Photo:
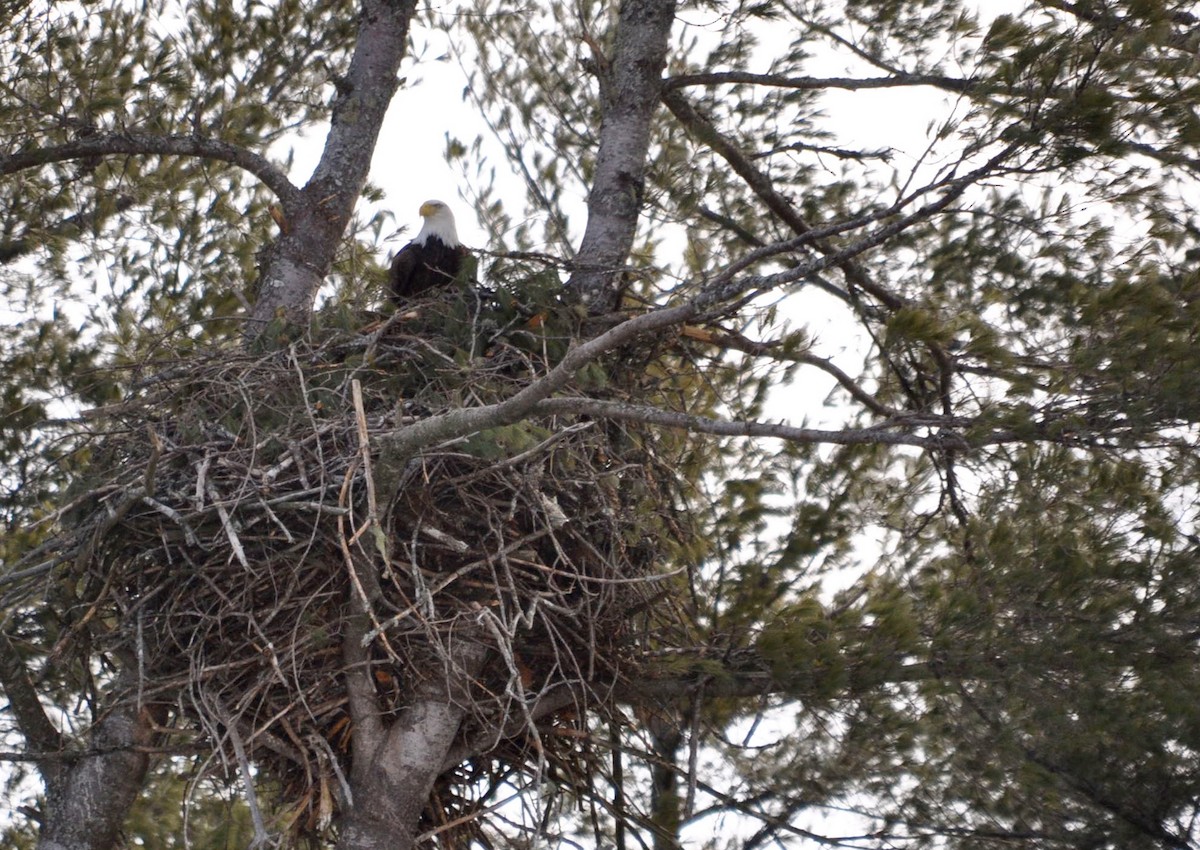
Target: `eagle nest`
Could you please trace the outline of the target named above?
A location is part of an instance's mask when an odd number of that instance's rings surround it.
[[[351,721],[347,692],[347,643],[361,647],[379,707],[396,715],[430,675],[470,680],[471,713],[462,733],[465,761],[440,784],[428,825],[463,822],[486,795],[479,790],[552,765],[560,785],[591,771],[575,769],[592,757],[583,711],[602,711],[636,669],[639,655],[680,624],[678,569],[697,540],[683,515],[685,454],[696,446],[645,429],[576,417],[531,420],[451,439],[403,457],[389,451],[389,437],[415,421],[503,399],[546,372],[566,348],[569,333],[557,334],[505,307],[454,291],[366,327],[362,315],[328,315],[310,338],[261,354],[226,349],[143,366],[136,397],[90,416],[89,471],[65,523],[67,629],[83,652],[117,656],[140,671],[142,698],[180,736],[203,736],[201,751],[217,747],[232,774],[252,761],[276,787],[281,824],[307,830],[327,823],[349,770]],[[575,392],[664,403],[669,392],[686,393],[667,346],[658,344],[614,356],[579,377]],[[488,662],[478,675],[454,669],[453,641],[470,640],[487,647]]]

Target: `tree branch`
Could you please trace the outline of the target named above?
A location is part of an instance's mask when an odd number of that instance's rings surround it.
[[[101,219],[102,211],[94,205],[93,208],[82,211],[53,223],[36,228],[26,228],[22,235],[0,244],[0,264],[6,264],[29,253],[45,241],[45,237],[69,236],[95,226]],[[134,207],[135,199],[129,195],[120,195],[112,207],[113,212],[120,213]]]
[[[815,678],[782,680],[771,671],[771,665],[753,648],[736,651],[724,657],[712,657],[693,649],[658,650],[639,659],[641,674],[635,679],[623,681],[604,693],[604,699],[631,705],[683,700],[693,696],[702,688],[704,699],[740,698],[779,695],[802,699],[826,692],[825,684]],[[862,669],[852,668],[848,671],[856,694],[886,684],[926,681],[937,677],[928,665],[921,662],[895,660],[892,664],[863,665]],[[485,728],[449,751],[441,769],[446,770],[483,751],[494,742],[521,734],[526,728],[525,716],[514,712],[498,727]],[[591,697],[583,685],[570,686],[563,685],[546,694],[537,695],[529,706],[528,715],[535,720],[571,706],[586,705]]]
[[[865,390],[852,378],[828,359],[805,352],[801,352],[790,356],[797,362],[810,365],[823,371],[833,377],[841,387],[847,391],[852,397],[876,414],[887,417],[899,417],[902,412],[885,405]]]
[[[968,188],[990,175],[996,174],[1001,165],[1021,150],[1021,142],[1012,142],[974,170],[959,177],[949,177],[915,191],[887,208],[819,228],[811,228],[794,239],[759,249],[734,263],[707,284],[704,292],[693,303],[701,307],[730,300],[752,290],[768,290],[799,280],[831,267],[843,267],[845,263],[878,246],[919,222],[924,221],[939,213],[964,194]],[[749,276],[735,282],[734,276],[758,259],[768,255],[781,253],[890,218],[894,220],[860,239],[836,250],[831,249],[823,256],[774,274]],[[903,216],[898,214],[918,197],[938,190],[945,190],[942,196]],[[884,290],[880,296],[885,296],[898,307],[905,303]]]
[[[873,412],[884,417],[896,418],[903,415],[902,411],[891,408],[879,401],[855,382],[849,375],[826,358],[820,357],[806,351],[793,352],[779,351],[784,341],[760,342],[748,339],[740,334],[723,330],[714,330],[686,326],[681,330],[684,337],[723,348],[740,351],[754,357],[767,357],[780,361],[789,361],[813,366],[831,376],[856,400]]]
[[[1160,149],[1146,143],[1138,142],[1128,142],[1123,145],[1129,150],[1147,157],[1167,166],[1177,166],[1185,168],[1196,176],[1200,176],[1200,158],[1189,156],[1181,151],[1168,149]]]
[[[484,726],[449,751],[442,763],[442,772],[451,769],[467,759],[484,753],[498,741],[509,739],[527,732],[531,721],[536,721],[568,707],[587,706],[589,698],[581,686],[572,686],[564,682],[536,695],[527,705],[525,711],[512,711],[498,718],[498,725]]]
[[[31,148],[0,158],[0,177],[49,164],[101,156],[124,155],[168,155],[189,156],[225,162],[239,167],[255,176],[278,197],[286,212],[297,200],[299,191],[281,170],[264,157],[247,149],[225,141],[197,136],[160,135],[141,133],[119,133],[89,136],[51,147]]]
[[[932,86],[950,91],[966,93],[976,86],[976,81],[939,75],[900,73],[882,77],[859,78],[847,77],[792,77],[784,75],[729,71],[686,74],[667,78],[663,83],[666,91],[692,86],[705,86],[742,84],[761,85],[802,90],[816,90],[831,89],[860,90],[905,87]]]
[[[706,119],[674,88],[663,92],[663,102],[691,135],[708,146],[731,166],[761,201],[794,232],[803,237],[814,229],[785,197],[776,191],[770,178],[756,167],[732,140],[722,134]],[[887,307],[895,309],[903,305],[903,300],[870,279],[863,270],[850,260],[838,264],[849,281],[872,295]],[[826,255],[835,249],[820,240],[813,240],[812,246]]]
[[[59,752],[63,746],[62,736],[46,714],[26,667],[7,633],[0,631],[0,682],[17,722],[18,727],[26,741],[27,749],[44,753]],[[36,759],[37,767],[48,787],[57,781],[63,765],[56,760]]]
[[[1037,0],[1040,5],[1066,12],[1089,23],[1109,27],[1120,25],[1132,28],[1142,26],[1142,21],[1131,21],[1130,16],[1119,16],[1105,9],[1098,10],[1089,4],[1082,4],[1065,0]],[[1186,27],[1194,27],[1200,20],[1196,15],[1181,9],[1169,11],[1169,16],[1172,23]]]
[[[967,442],[955,432],[926,437],[894,429],[908,425],[902,422],[856,429],[828,430],[800,428],[779,423],[733,420],[721,420],[641,405],[579,397],[545,399],[537,404],[532,413],[540,415],[574,414],[621,420],[628,420],[720,436],[765,437],[781,439],[792,443],[807,444],[859,445],[866,444],[914,446],[929,449],[941,449],[951,444],[966,448]],[[920,422],[917,427],[938,427],[932,423]]]
[[[384,741],[384,728],[374,686],[371,678],[369,646],[364,645],[362,638],[366,635],[369,621],[362,602],[351,592],[351,605],[352,613],[345,632],[342,636],[342,656],[346,667],[343,672],[350,716],[354,726],[352,741],[354,763],[365,763]]]
[[[959,687],[958,694],[980,720],[997,735],[1014,741],[1028,761],[1040,767],[1094,805],[1168,847],[1178,850],[1194,850],[1195,845],[1183,835],[1176,834],[1167,829],[1160,817],[1140,810],[1136,803],[1129,803],[1127,795],[1114,795],[1099,784],[1082,775],[1077,769],[1062,765],[1042,755],[1027,736],[1020,735],[1010,724],[1003,723],[969,690]]]

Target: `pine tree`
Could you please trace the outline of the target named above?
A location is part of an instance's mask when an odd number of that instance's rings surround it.
[[[159,846],[302,845],[358,849],[423,845],[763,846],[1196,847],[1200,806],[1196,466],[1200,232],[1191,205],[1200,168],[1200,20],[1186,2],[1034,2],[1003,14],[950,0],[676,4],[671,0],[520,7],[480,0],[446,16],[401,0],[330,5],[279,0],[255,6],[10,2],[0,47],[0,283],[14,320],[0,332],[4,530],[0,543],[0,674],[11,794],[30,818],[7,833],[13,846],[109,849],[126,837]],[[459,282],[415,303],[385,306],[378,221],[358,220],[373,151],[411,41],[441,28],[467,71],[481,136],[446,142],[489,243]],[[298,129],[326,132],[320,164],[302,187],[279,152]],[[841,123],[900,102],[925,131],[923,152],[891,141],[914,128]],[[488,176],[499,159],[524,183],[524,198]],[[439,132],[435,116],[413,116],[413,132]]]

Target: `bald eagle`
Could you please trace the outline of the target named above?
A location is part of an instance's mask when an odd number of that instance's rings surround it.
[[[458,240],[453,214],[443,201],[431,200],[423,203],[418,212],[425,221],[417,236],[396,255],[391,264],[389,276],[392,299],[398,302],[418,295],[433,288],[446,286],[454,281],[459,273],[466,250]]]

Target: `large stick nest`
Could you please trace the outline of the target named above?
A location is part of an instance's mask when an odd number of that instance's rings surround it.
[[[422,677],[454,675],[445,647],[452,633],[488,644],[491,660],[472,686],[473,712],[463,741],[494,736],[491,754],[468,769],[499,777],[558,760],[561,768],[588,757],[581,710],[599,708],[662,628],[671,628],[680,581],[670,570],[693,540],[681,520],[680,444],[624,427],[576,418],[522,422],[430,446],[413,457],[388,457],[385,437],[417,419],[500,400],[547,370],[566,346],[566,335],[527,327],[524,316],[466,293],[448,293],[364,331],[360,316],[268,354],[224,350],[159,364],[141,377],[139,395],[95,418],[90,471],[68,528],[79,553],[70,566],[71,634],[88,636],[89,650],[116,655],[143,672],[145,702],[166,707],[175,728],[203,736],[225,756],[228,769],[251,760],[279,784],[285,821],[308,828],[326,821],[349,768],[351,724],[346,693],[345,639],[369,646],[370,678],[384,712],[401,713]],[[589,375],[590,391],[627,397],[669,379],[661,351],[626,352]],[[457,818],[468,804],[461,800],[436,818]],[[561,705],[557,712],[534,716],[534,705]]]

